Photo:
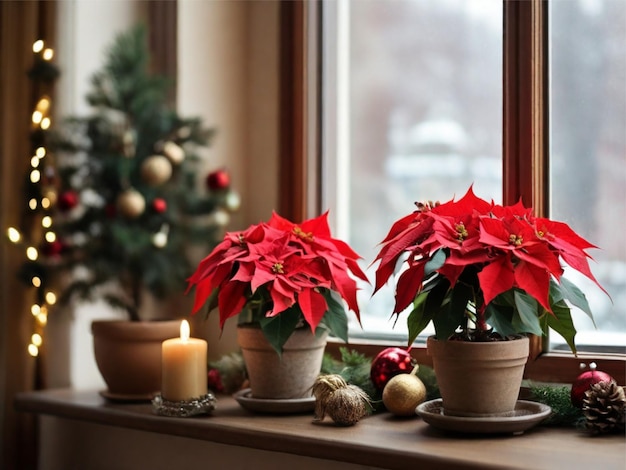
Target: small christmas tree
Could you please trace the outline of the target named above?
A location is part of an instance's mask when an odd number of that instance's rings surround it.
[[[203,127],[199,118],[181,118],[167,103],[168,79],[148,73],[150,58],[146,43],[145,27],[137,26],[116,38],[109,50],[103,68],[92,77],[92,88],[86,99],[95,111],[90,117],[70,117],[54,134],[50,146],[55,153],[57,173],[47,177],[56,194],[56,212],[53,225],[56,239],[45,243],[40,251],[43,256],[26,267],[24,271],[35,271],[49,275],[60,270],[72,271],[72,279],[59,296],[61,302],[75,298],[102,298],[113,306],[127,310],[131,319],[137,320],[142,290],[147,289],[158,299],[184,290],[185,280],[193,271],[185,250],[191,243],[201,243],[211,248],[221,239],[223,226],[227,223],[230,211],[236,210],[239,196],[230,189],[228,173],[221,168],[206,177],[206,187],[196,190],[199,162],[198,149],[209,144],[214,132]],[[32,278],[32,272],[24,272],[25,279]],[[110,285],[117,285],[122,289],[110,289]]]

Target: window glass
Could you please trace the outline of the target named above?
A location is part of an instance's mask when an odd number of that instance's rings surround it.
[[[596,261],[590,263],[594,275],[610,294],[613,301],[591,282],[574,273],[566,273],[586,294],[595,318],[597,329],[583,312],[577,312],[574,323],[579,331],[577,342],[582,349],[591,344],[591,350],[626,352],[626,243],[626,3],[622,0],[573,0],[552,2],[549,13],[550,23],[550,155],[551,218],[566,222],[579,234],[602,249],[589,251]],[[553,349],[567,348],[559,343],[560,335],[551,335]]]
[[[330,208],[334,231],[353,246],[364,258],[363,267],[368,267],[377,253],[378,246],[395,220],[413,211],[417,200],[443,201],[462,196],[472,183],[477,196],[502,202],[502,2],[498,0],[360,0],[356,2],[326,2],[324,16],[324,81],[323,124],[325,168],[324,206]],[[363,286],[360,299],[363,329],[354,324],[350,333],[352,337],[371,334],[379,338],[391,335],[406,341],[406,314],[402,315],[394,328],[390,318],[394,303],[392,286],[371,297],[372,286]],[[367,269],[373,284],[375,266]]]

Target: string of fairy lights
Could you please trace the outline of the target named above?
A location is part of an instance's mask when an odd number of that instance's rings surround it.
[[[31,215],[32,225],[27,233],[23,233],[15,227],[9,227],[6,232],[10,242],[23,248],[26,262],[36,263],[41,255],[38,246],[55,243],[57,239],[53,226],[52,209],[56,201],[56,192],[53,187],[42,187],[42,183],[46,180],[46,170],[52,170],[52,158],[49,154],[45,144],[45,139],[39,139],[34,146],[30,159],[29,180],[38,190],[28,192],[27,201],[28,209]],[[30,313],[33,318],[33,328],[27,350],[31,356],[37,357],[44,342],[44,333],[50,308],[56,303],[57,299],[55,292],[48,288],[41,275],[34,274],[30,276],[30,283],[36,290],[35,300],[30,307]],[[51,97],[42,92],[37,100],[31,115],[32,132],[42,133],[48,130],[52,126],[51,109]],[[39,39],[33,43],[32,48],[36,61],[50,62],[54,56],[54,50],[46,46],[43,40]]]

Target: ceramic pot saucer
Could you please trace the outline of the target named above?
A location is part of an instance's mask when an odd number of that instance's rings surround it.
[[[124,394],[112,393],[107,390],[103,390],[98,393],[106,399],[113,402],[126,403],[136,403],[151,402],[154,397],[159,393],[155,392],[150,394]]]
[[[247,388],[236,392],[233,396],[238,403],[245,409],[256,412],[271,414],[292,414],[305,413],[313,411],[315,406],[315,396],[291,399],[267,399],[255,398],[251,396],[251,389]]]
[[[521,434],[526,430],[538,424],[549,416],[552,408],[544,404],[530,401],[518,400],[514,411],[501,416],[479,417],[462,417],[445,415],[443,411],[443,403],[441,399],[436,399],[418,405],[416,412],[425,422],[439,429],[464,433],[478,434],[503,433]]]

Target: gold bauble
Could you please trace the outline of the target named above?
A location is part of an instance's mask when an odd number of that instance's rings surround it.
[[[415,416],[415,408],[426,399],[426,388],[422,381],[414,374],[403,373],[392,377],[384,387],[382,397],[383,403],[389,412],[397,416]]]
[[[120,214],[125,217],[133,219],[138,217],[144,213],[146,204],[143,195],[133,188],[126,190],[119,195],[116,202],[117,208]]]
[[[172,174],[172,167],[170,161],[165,156],[159,155],[154,155],[145,159],[141,167],[141,176],[143,181],[150,186],[158,186],[168,181]]]
[[[172,164],[177,165],[183,161],[185,157],[184,150],[180,146],[175,143],[171,141],[167,141],[163,146],[163,152],[167,158],[171,161]]]

